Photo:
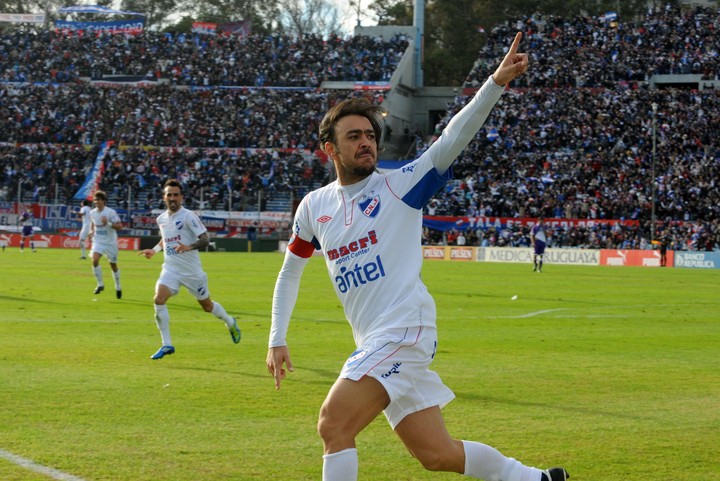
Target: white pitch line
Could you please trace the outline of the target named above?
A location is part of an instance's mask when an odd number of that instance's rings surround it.
[[[551,309],[538,311],[525,314],[517,316],[503,316],[503,318],[517,319],[518,318],[526,318],[533,317],[535,316],[553,312],[571,310],[568,308],[558,308],[556,309]]]
[[[7,451],[0,449],[0,457],[26,469],[37,472],[59,481],[86,481],[83,479],[63,472],[55,469],[38,464],[33,461],[16,455]]]

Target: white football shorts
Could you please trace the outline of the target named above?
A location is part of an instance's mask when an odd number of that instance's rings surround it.
[[[208,285],[208,278],[206,273],[201,271],[194,275],[180,275],[170,270],[163,268],[156,284],[162,284],[169,288],[173,295],[177,295],[180,291],[180,287],[184,286],[197,300],[201,301],[210,297],[210,293]]]
[[[82,227],[80,232],[79,234],[79,238],[81,241],[85,241],[87,239],[90,232],[90,225],[87,225]]]
[[[390,398],[390,403],[384,411],[385,416],[393,429],[408,415],[433,406],[443,407],[455,397],[453,393],[442,381],[437,373],[429,369],[437,348],[437,330],[433,327],[415,327],[390,329],[366,340],[365,344],[356,350],[345,363],[339,377],[357,381],[366,375],[377,379],[384,387]]]
[[[93,244],[91,250],[91,255],[96,252],[101,255],[105,255],[108,261],[112,263],[117,263],[118,259],[118,249],[117,244],[101,244]]]

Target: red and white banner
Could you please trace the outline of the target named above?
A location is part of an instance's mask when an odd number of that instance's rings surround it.
[[[660,252],[657,250],[632,250],[612,249],[600,250],[600,265],[609,266],[633,266],[660,267],[661,263]],[[674,264],[674,251],[667,250],[667,267],[672,267]]]
[[[34,234],[33,241],[36,248],[69,248],[80,249],[79,239],[76,237],[72,237],[60,235],[48,234]],[[140,239],[136,237],[118,237],[118,246],[120,250],[139,250],[140,244]],[[0,245],[4,245],[8,247],[20,247],[21,234],[8,234],[4,233],[0,235]]]

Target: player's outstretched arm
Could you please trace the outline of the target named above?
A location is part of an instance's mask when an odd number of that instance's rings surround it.
[[[280,389],[281,380],[285,378],[287,373],[283,365],[287,365],[287,372],[293,372],[294,370],[287,345],[269,348],[266,360],[268,371],[274,378],[276,391]]]
[[[522,33],[518,32],[515,37],[513,42],[508,52],[501,63],[493,74],[493,79],[497,85],[505,86],[517,77],[526,72],[529,66],[528,54],[517,52],[520,41],[522,37]]]

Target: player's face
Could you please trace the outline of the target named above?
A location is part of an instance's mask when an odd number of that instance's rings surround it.
[[[94,201],[95,207],[101,210],[105,207],[106,202],[103,199],[99,198],[94,198]]]
[[[167,186],[164,190],[163,198],[168,210],[171,212],[175,212],[182,206],[183,197],[179,187],[171,186]]]
[[[350,115],[340,119],[335,126],[336,143],[326,143],[325,150],[329,153],[335,164],[339,180],[342,185],[352,184],[365,178],[375,172],[377,161],[377,138],[370,122],[366,117],[358,115]]]

